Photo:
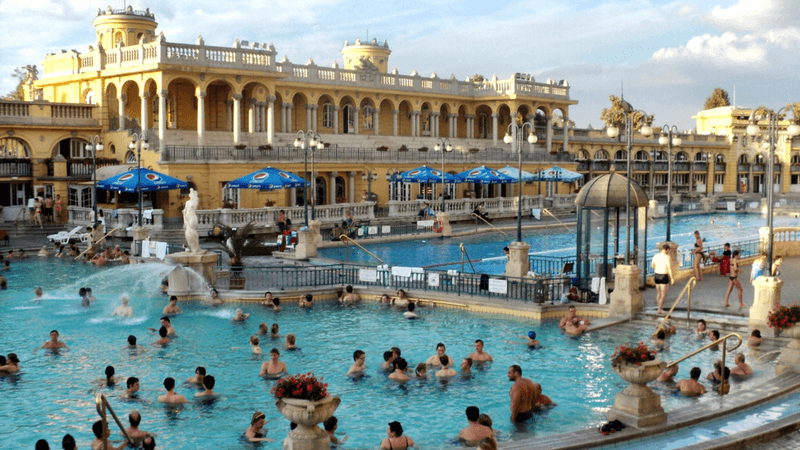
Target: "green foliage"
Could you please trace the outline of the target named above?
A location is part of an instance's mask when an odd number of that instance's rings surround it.
[[[718,87],[713,90],[712,95],[707,98],[704,105],[704,110],[720,107],[726,106],[730,106],[730,103],[728,93],[723,89]]]
[[[479,74],[474,74],[472,78],[472,81],[475,83],[482,83],[485,79],[485,77],[483,75]]]

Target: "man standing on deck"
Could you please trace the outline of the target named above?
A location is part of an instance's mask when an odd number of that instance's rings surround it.
[[[669,289],[670,284],[674,284],[675,279],[672,273],[671,260],[669,253],[670,248],[668,244],[664,244],[660,252],[654,256],[651,262],[651,266],[654,270],[654,280],[657,290],[657,296],[658,314],[664,314],[663,307],[664,302]]]
[[[509,393],[510,399],[511,421],[517,423],[523,422],[527,420],[532,416],[532,412],[534,405],[534,385],[532,381],[521,376],[521,367],[518,365],[511,365],[508,370],[508,379],[514,383],[511,388]]]

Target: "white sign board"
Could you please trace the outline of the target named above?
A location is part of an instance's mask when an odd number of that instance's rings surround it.
[[[374,235],[378,234],[378,227],[376,226],[370,226],[368,229],[368,234],[370,235]]]
[[[385,225],[386,226],[382,226],[381,231],[384,234],[390,234],[391,232],[391,226]]]
[[[428,280],[428,286],[433,287],[437,287],[440,285],[440,281],[439,274],[437,273],[430,273],[429,272],[427,282]]]
[[[358,278],[359,276],[359,281],[372,283],[377,281],[377,270],[373,269],[359,269]]]
[[[421,220],[417,222],[417,229],[432,228],[434,223],[434,220]]]
[[[490,278],[489,281],[488,289],[490,293],[507,294],[507,281],[502,279],[498,279]]]

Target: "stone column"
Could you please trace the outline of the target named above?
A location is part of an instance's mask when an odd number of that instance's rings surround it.
[[[420,127],[421,111],[414,111],[412,117],[413,124],[412,128],[413,132],[412,133],[412,137],[418,137],[421,135],[420,130],[421,132]]]
[[[353,113],[355,117],[354,124],[354,134],[357,135],[359,134],[360,110],[360,108],[356,107],[353,108]]]
[[[287,132],[289,133],[293,133],[292,113],[293,109],[293,104],[289,103],[287,105],[287,112],[286,116],[287,120]]]
[[[330,172],[328,176],[329,194],[329,204],[334,205],[337,203],[336,198],[336,188],[335,190],[336,182],[336,177],[338,176],[338,172]]]
[[[254,98],[250,98],[248,102],[249,103],[248,114],[248,131],[250,135],[254,135],[257,131],[256,124],[257,116],[256,112],[258,107],[256,100]]]
[[[492,121],[493,125],[492,130],[492,141],[495,146],[498,144],[498,122],[499,114],[497,113],[493,113],[492,116]]]
[[[140,95],[141,100],[140,105],[140,116],[141,128],[142,134],[146,135],[149,128],[148,117],[149,119],[149,103],[148,101],[150,93],[148,92],[142,92]]]
[[[167,120],[166,100],[168,95],[168,90],[161,90],[158,92],[159,98],[159,123],[158,128],[160,145],[165,145],[165,135],[167,124],[166,120]]]
[[[273,144],[274,134],[274,103],[276,99],[274,96],[268,96],[267,99],[267,118],[266,122],[267,128],[267,140],[269,144]]]
[[[565,113],[563,116],[564,123],[563,126],[563,143],[562,147],[564,152],[568,152],[569,130],[568,124],[569,120],[567,115]]]
[[[705,197],[701,198],[701,202],[702,208],[704,212],[709,213],[714,212],[716,208],[716,196],[710,195]],[[713,190],[713,183],[712,185],[711,184]]]
[[[207,94],[206,91],[198,91],[196,95],[198,107],[197,108],[197,130],[198,146],[202,147],[204,146],[205,124],[205,111],[204,100]]]
[[[640,271],[635,265],[619,265],[614,269],[615,283],[615,289],[610,295],[610,301],[609,316],[618,316],[629,317],[634,315],[639,311],[643,309],[642,297],[638,282]]]
[[[312,130],[313,132],[312,117],[312,106],[311,104],[307,104],[305,105],[306,109],[306,130]]]
[[[505,275],[511,277],[525,277],[530,270],[529,254],[530,245],[524,242],[513,242],[508,245],[509,249],[509,256],[506,264]]]
[[[754,293],[754,298],[749,313],[749,324],[750,328],[757,328],[764,332],[768,330],[767,318],[770,311],[775,307],[781,305],[781,291],[784,282],[777,277],[772,277],[762,276],[753,281]]]
[[[127,94],[121,94],[118,98],[118,113],[119,119],[118,130],[125,130],[125,117],[126,119],[125,113],[127,98]]]
[[[431,126],[431,137],[435,138],[439,138],[439,123],[440,113],[434,113],[430,113],[429,118]]]
[[[399,110],[395,109],[391,110],[392,116],[392,136],[397,136],[398,134],[398,118]]]
[[[318,105],[313,105],[312,110],[312,120],[313,128],[312,126],[313,131],[317,132],[318,130]]]
[[[355,178],[358,172],[356,171],[348,171],[348,192],[347,194],[349,203],[355,203]]]
[[[239,144],[241,139],[241,104],[242,94],[232,94],[233,106],[233,136],[234,144]]]
[[[450,130],[449,137],[452,138],[456,138],[457,136],[457,125],[458,115],[454,113],[453,113],[449,115],[449,120]]]
[[[377,109],[373,109],[373,127],[374,135],[378,136],[379,134],[380,123],[379,122],[379,117],[380,109],[375,108]]]
[[[552,114],[546,116],[546,149],[548,152],[552,152],[552,139],[553,135],[552,128]]]
[[[474,114],[470,114],[466,116],[467,118],[467,138],[472,139],[474,139],[474,122],[475,116]]]
[[[320,222],[317,220],[310,220],[308,227],[301,228],[298,232],[298,242],[295,251],[296,259],[306,259],[316,257],[318,245],[322,242],[322,238],[320,234]]]
[[[339,134],[339,113],[340,107],[338,106],[334,106],[333,109],[334,113],[333,122],[333,134]]]

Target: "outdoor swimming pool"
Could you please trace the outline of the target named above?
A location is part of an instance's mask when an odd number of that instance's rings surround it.
[[[385,243],[368,244],[364,241],[358,241],[378,257],[395,265],[415,267],[451,262],[459,262],[463,259],[458,245],[463,242],[470,259],[484,259],[473,264],[476,273],[499,274],[504,272],[506,260],[502,249],[515,239],[513,231],[507,237],[495,231],[473,236]],[[672,239],[683,248],[690,247],[694,244],[693,231],[698,230],[707,241],[707,245],[720,245],[726,242],[737,242],[758,239],[760,227],[766,226],[762,215],[717,213],[674,217],[671,226]],[[546,256],[575,256],[575,228],[554,224],[546,228],[523,232],[523,239],[531,245],[530,254]],[[648,247],[650,256],[655,253],[656,243],[663,240],[666,234],[666,218],[648,222]],[[318,254],[324,258],[339,260],[349,259],[347,247],[321,248]],[[378,264],[376,260],[356,247],[350,246],[349,261],[373,264]],[[774,217],[774,226],[797,226],[798,219],[783,216]],[[602,254],[602,239],[596,238],[591,253]],[[622,221],[620,248],[624,253],[624,221]],[[459,265],[436,267],[441,270],[460,269]],[[613,254],[613,235],[609,239],[609,255]],[[470,265],[465,264],[464,272],[472,272]],[[594,219],[592,224],[599,225]],[[598,233],[602,230],[597,226]]]
[[[553,322],[542,323],[504,316],[492,316],[438,308],[419,308],[423,320],[407,321],[398,310],[367,301],[356,307],[319,304],[307,311],[288,303],[279,314],[251,304],[231,304],[212,309],[197,302],[180,304],[185,312],[172,320],[179,337],[165,349],[150,347],[155,339],[145,328],[157,325],[167,298],[155,292],[168,267],[157,263],[100,269],[69,261],[33,260],[12,263],[8,290],[3,292],[0,344],[1,353],[17,352],[23,369],[19,375],[0,377],[0,397],[5,405],[0,411],[0,440],[10,448],[30,448],[38,438],[46,438],[53,446],[66,432],[75,435],[82,449],[91,441],[91,424],[98,419],[93,400],[97,392],[104,392],[123,421],[133,408],[142,412],[142,429],[156,433],[159,448],[184,449],[211,448],[249,448],[240,438],[256,409],[267,413],[269,436],[279,441],[262,447],[278,450],[289,429],[286,420],[277,412],[270,390],[274,382],[258,378],[259,365],[278,342],[262,339],[263,357],[252,356],[247,342],[260,322],[281,324],[281,334],[297,333],[300,352],[281,352],[291,374],[311,371],[326,378],[330,392],[343,398],[337,413],[340,431],[351,436],[343,448],[377,448],[389,421],[398,420],[420,447],[429,449],[455,446],[453,439],[466,424],[464,409],[473,404],[492,417],[501,441],[573,431],[605,421],[605,412],[625,383],[612,372],[609,358],[616,346],[646,340],[651,330],[631,324],[570,339],[562,334]],[[473,351],[473,340],[481,338],[496,361],[467,378],[459,377],[445,384],[434,381],[413,381],[404,386],[389,382],[378,370],[382,352],[398,345],[412,367],[433,354],[437,341],[446,343],[449,355],[459,361]],[[513,364],[521,365],[524,376],[542,384],[545,392],[560,406],[536,416],[519,430],[509,423],[507,367]],[[195,366],[204,366],[217,380],[216,390],[222,396],[213,403],[192,402],[178,410],[155,403],[165,377],[174,377],[180,384],[193,374]],[[105,365],[114,365],[119,376],[137,376],[141,381],[140,402],[121,400],[122,387],[95,389],[90,381],[102,377]],[[369,377],[356,382],[344,377],[355,349],[366,350]],[[56,355],[30,351],[47,340],[50,329],[58,329],[71,351]],[[701,346],[687,330],[672,338],[672,349],[664,357],[669,360]],[[135,316],[123,320],[109,317],[123,292],[130,295]],[[504,342],[535,328],[543,347],[537,350]],[[682,365],[679,376],[685,377],[693,364],[702,367],[705,375],[718,355],[705,353]],[[665,394],[664,407],[668,410],[710,401],[712,396],[692,400]],[[87,309],[80,308],[77,290],[84,285],[92,286],[97,302]],[[137,353],[123,349],[128,334],[136,335],[147,350]],[[252,314],[245,325],[233,324],[230,320],[237,306]],[[32,303],[34,285],[44,286],[45,300]],[[197,390],[180,385],[175,391],[190,398]],[[754,365],[761,374],[773,373],[770,365]],[[746,383],[764,383],[764,376]]]

